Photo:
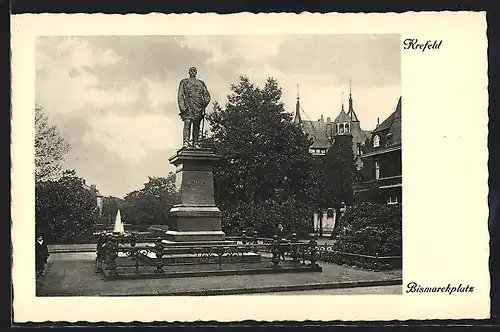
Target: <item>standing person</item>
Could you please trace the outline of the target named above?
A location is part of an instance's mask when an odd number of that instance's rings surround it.
[[[48,248],[44,240],[42,235],[38,235],[35,245],[36,263],[36,269],[37,277],[43,275],[44,273],[45,265],[48,259],[49,255]]]
[[[284,233],[284,228],[282,224],[280,222],[278,225],[278,237],[280,240],[283,239],[285,234]]]

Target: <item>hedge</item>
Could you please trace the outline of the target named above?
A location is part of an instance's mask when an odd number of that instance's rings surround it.
[[[347,208],[345,215],[341,218],[333,251],[326,251],[322,253],[321,260],[338,264],[369,269],[400,269],[402,264],[402,258],[397,258],[389,259],[364,257],[337,253],[337,252],[378,257],[402,257],[402,209],[401,205],[374,204],[367,202],[363,202]]]

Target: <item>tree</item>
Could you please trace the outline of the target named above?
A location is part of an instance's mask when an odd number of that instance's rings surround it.
[[[50,180],[37,183],[35,195],[36,231],[42,233],[46,239],[48,243],[68,243],[77,240],[89,238],[94,230],[94,225],[98,220],[99,214],[96,197],[90,190],[84,187],[84,179],[77,177],[75,170],[68,170],[63,172],[62,177],[56,181]]]
[[[334,207],[336,211],[335,229],[334,232],[338,229],[340,212],[340,208],[342,204],[351,205],[354,197],[353,192],[353,181],[356,170],[354,162],[354,155],[352,149],[352,135],[340,135],[335,138],[335,142],[330,148],[324,158],[321,171],[324,179],[321,185],[320,195],[323,195],[320,199],[320,207],[324,209],[330,207]]]
[[[281,90],[276,80],[269,78],[263,88],[256,87],[246,76],[241,76],[238,84],[231,86],[231,92],[224,107],[216,103],[214,107],[214,112],[208,115],[212,134],[207,140],[221,159],[214,171],[215,199],[225,215],[223,222],[223,229],[230,234],[246,229],[256,229],[264,234],[272,235],[280,222],[286,231],[305,232],[309,226],[313,207],[314,185],[312,173],[312,157],[308,151],[311,141],[297,125],[293,124],[291,115],[285,112],[281,97]]]
[[[165,224],[168,216],[167,213],[174,204],[178,203],[178,195],[175,186],[175,174],[171,171],[166,178],[162,177],[150,177],[142,189],[133,191],[126,196],[123,203],[123,220],[128,223],[138,225]]]
[[[35,106],[35,182],[50,180],[55,180],[61,176],[62,169],[61,164],[66,153],[70,151],[70,146],[59,134],[55,125],[49,125],[48,118],[44,112],[44,109],[40,106]]]
[[[101,221],[104,224],[112,224],[114,223],[114,219],[116,215],[118,210],[122,210],[124,204],[124,200],[120,198],[113,196],[108,196],[103,198],[103,203]]]

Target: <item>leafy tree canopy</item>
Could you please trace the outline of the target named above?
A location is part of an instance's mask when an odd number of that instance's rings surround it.
[[[335,138],[335,142],[330,148],[324,158],[322,171],[324,178],[322,182],[324,188],[322,201],[325,205],[324,208],[330,207],[334,207],[338,208],[343,201],[346,205],[351,205],[353,201],[353,181],[355,172],[354,155],[352,149],[352,135],[340,135]]]
[[[172,171],[166,178],[162,177],[149,177],[142,190],[136,190],[129,193],[125,198],[122,205],[123,209],[123,220],[128,223],[137,225],[141,224],[145,225],[158,224],[162,224],[166,222],[167,217],[167,213],[174,204],[178,203],[178,194],[175,187],[175,174]]]
[[[84,180],[76,175],[75,170],[68,170],[63,172],[62,176],[59,180],[55,181],[50,180],[37,183],[35,193],[36,197],[35,202],[36,231],[43,234],[49,243],[66,243],[90,236],[94,230],[94,226],[98,219],[99,215],[95,193],[84,186]]]
[[[64,155],[70,151],[70,145],[62,138],[57,130],[57,127],[49,124],[48,118],[41,106],[36,106],[35,109],[35,182],[50,180],[54,180],[60,177],[62,172],[62,168],[61,164],[64,158]]]
[[[281,222],[286,229],[296,231],[307,226],[311,218],[311,203],[314,198],[315,189],[312,168],[313,159],[308,151],[311,141],[298,126],[293,123],[291,115],[285,111],[281,98],[282,92],[275,79],[269,78],[262,89],[250,82],[249,77],[241,76],[238,84],[232,85],[225,106],[215,104],[213,113],[208,115],[212,134],[208,139],[215,151],[222,158],[214,170],[216,200],[219,206],[226,214],[224,224],[226,232],[233,233],[243,228],[256,228],[270,232]],[[283,213],[285,209],[294,213]]]

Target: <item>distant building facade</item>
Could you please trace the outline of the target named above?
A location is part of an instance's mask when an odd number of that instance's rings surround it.
[[[363,165],[362,169],[358,174],[355,180],[354,191],[356,201],[369,201],[373,203],[384,204],[402,204],[402,135],[401,124],[402,98],[400,97],[395,110],[392,114],[373,130],[371,136],[364,145],[363,151],[360,157]]]

